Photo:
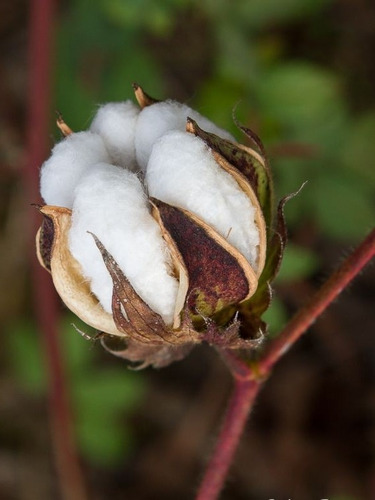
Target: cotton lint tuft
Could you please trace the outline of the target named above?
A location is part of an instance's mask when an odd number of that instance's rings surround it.
[[[132,101],[128,100],[123,102],[106,104],[100,107],[97,112],[90,127],[91,131],[99,134],[102,138],[112,159],[111,163],[133,171],[137,168],[136,164],[134,138],[135,138],[135,128],[140,110]]]
[[[203,141],[192,135],[183,132],[173,131],[166,134],[155,143],[148,164],[146,174],[146,181],[150,196],[191,211],[213,227],[246,257],[252,266],[256,266],[259,248],[259,230],[255,222],[256,209],[232,176],[223,170],[216,162],[212,154]]]
[[[51,156],[41,167],[40,182],[40,189],[42,197],[46,204],[72,208],[75,188],[86,171],[94,164],[100,162],[110,162],[109,156],[103,141],[99,135],[92,132],[87,131],[83,132],[73,133],[54,146]]]
[[[186,122],[188,117],[194,119],[202,129],[220,136],[225,139],[234,140],[230,134],[217,126],[209,120],[190,108],[186,105],[173,101],[169,100],[151,105],[144,108],[139,115],[136,127],[135,141],[136,155],[140,169],[145,170],[151,153],[152,148],[157,139],[164,135],[167,131],[178,130],[182,132],[186,130]]]
[[[178,285],[177,281],[170,273],[170,257],[157,222],[152,218],[142,186],[137,176],[133,173],[115,166],[101,163],[94,166],[77,187],[75,201],[73,207],[73,216],[69,240],[72,254],[82,266],[83,274],[90,282],[91,289],[107,312],[111,312],[112,290],[112,280],[104,264],[100,253],[88,231],[94,233],[117,262],[135,290],[152,309],[161,315],[167,324],[172,323]]]

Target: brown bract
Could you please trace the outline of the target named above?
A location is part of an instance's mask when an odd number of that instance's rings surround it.
[[[71,221],[71,211],[65,207],[47,206],[40,207],[40,211],[47,220],[37,234],[37,255],[42,266],[50,270],[55,288],[67,307],[86,323],[96,329],[115,335],[123,335],[117,328],[112,316],[104,310],[90,289],[89,282],[83,277],[81,267],[69,250],[68,238]]]

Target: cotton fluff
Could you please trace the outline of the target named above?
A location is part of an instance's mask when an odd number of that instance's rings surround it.
[[[100,107],[97,112],[90,127],[91,131],[99,134],[102,138],[112,159],[112,163],[131,170],[136,170],[135,146],[134,147],[135,127],[139,113],[139,109],[132,101],[128,100],[123,102],[106,104]]]
[[[226,139],[235,140],[230,134],[217,126],[209,120],[190,108],[186,105],[174,101],[168,100],[151,105],[144,108],[139,115],[136,126],[135,143],[137,161],[140,168],[145,171],[150,156],[153,145],[157,139],[164,135],[167,131],[176,130],[185,131],[187,117],[194,119],[202,129],[220,136]]]
[[[172,323],[178,285],[178,281],[169,274],[169,254],[158,225],[149,212],[145,195],[141,184],[135,173],[107,164],[101,163],[94,166],[77,187],[73,210],[73,215],[69,238],[70,251],[81,265],[84,276],[91,281],[90,287],[106,311],[111,312],[111,307],[113,284],[110,276],[104,264],[100,253],[88,231],[95,234],[114,258],[136,291],[151,308],[162,316],[167,325]]]
[[[109,156],[103,141],[99,135],[93,132],[85,131],[71,134],[55,146],[50,157],[41,167],[40,184],[40,188],[41,194],[46,204],[71,208],[73,204],[74,190],[81,178],[92,165],[99,162],[110,162]]]
[[[257,260],[259,240],[259,232],[254,219],[256,209],[231,175],[224,171],[216,162],[210,151],[203,141],[191,134],[177,131],[173,131],[166,134],[155,143],[148,163],[145,180],[149,191],[150,196],[191,211],[213,227],[246,257],[254,267]]]

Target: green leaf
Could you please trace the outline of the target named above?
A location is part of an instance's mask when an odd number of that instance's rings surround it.
[[[96,416],[101,415],[102,418],[109,418],[118,412],[126,410],[131,410],[143,399],[145,386],[141,374],[129,372],[123,364],[122,369],[117,369],[113,368],[104,370],[102,369],[85,373],[85,377],[76,380],[72,389],[76,407],[79,413],[89,418],[93,415]]]
[[[286,310],[282,302],[276,297],[274,297],[269,308],[267,310],[261,318],[267,323],[268,327],[269,335],[271,338],[275,336],[279,333],[281,329],[288,319],[288,315]]]
[[[265,0],[261,1],[252,1],[239,2],[238,9],[239,18],[246,21],[248,25],[259,28],[265,25],[288,22],[306,17],[320,10],[325,6],[330,4],[333,0],[284,0],[281,2],[278,0]]]
[[[71,313],[63,316],[59,329],[61,337],[62,348],[70,376],[74,376],[83,372],[89,368],[94,360],[96,351],[100,347],[95,344],[93,340],[92,342],[82,337],[77,330],[77,328],[83,332],[91,336],[95,336],[95,331]]]
[[[335,75],[311,64],[300,62],[292,62],[272,66],[264,75],[260,84],[256,89],[258,101],[265,118],[270,117],[274,121],[278,121],[286,131],[288,138],[316,143],[333,142],[332,136],[336,137],[341,130],[346,113],[341,94],[340,83]]]
[[[345,139],[338,151],[340,159],[345,167],[354,172],[356,176],[363,178],[374,191],[375,183],[375,170],[374,166],[375,152],[375,112],[373,111],[351,121],[346,132]]]
[[[243,95],[243,89],[238,83],[222,78],[216,78],[206,82],[200,89],[194,101],[194,107],[199,110],[212,121],[234,135],[238,134],[238,129],[235,125],[232,119],[232,113],[234,105],[238,100],[239,96]],[[242,107],[240,103],[239,108]]]
[[[314,205],[315,209],[314,215],[320,226],[327,236],[333,239],[357,239],[363,237],[373,225],[375,218],[375,207],[373,197],[368,193],[364,192],[358,184],[356,185],[351,179],[344,176],[326,175],[324,177],[315,179],[311,183],[311,201]]]
[[[7,331],[8,359],[17,380],[27,391],[37,395],[45,394],[47,383],[45,365],[40,350],[40,344],[41,340],[33,323],[29,320],[24,319],[13,324]]]
[[[76,425],[76,429],[78,437],[78,441],[81,451],[86,458],[97,465],[110,467],[120,462],[131,449],[133,441],[130,429],[124,422],[110,422],[106,419],[102,420],[99,418],[80,418]]]
[[[291,281],[306,278],[316,271],[319,263],[319,259],[311,250],[297,246],[289,243],[286,247],[281,266],[280,271],[277,277],[278,282]]]
[[[76,430],[81,449],[84,455],[90,460],[101,465],[112,465],[122,459],[131,447],[132,439],[131,431],[123,417],[132,411],[144,396],[144,384],[141,375],[130,372],[123,367],[122,369],[99,370],[86,373],[84,377],[77,380],[72,388],[76,413]]]

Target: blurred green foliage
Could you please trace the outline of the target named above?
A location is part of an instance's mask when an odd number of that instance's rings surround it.
[[[134,412],[144,397],[146,387],[144,377],[127,370],[123,362],[105,367],[98,363],[98,351],[101,347],[91,344],[75,331],[71,321],[83,329],[87,329],[87,325],[80,324],[78,319],[69,314],[65,316],[59,329],[63,358],[66,366],[67,378],[73,404],[77,438],[82,454],[93,463],[108,467],[122,459],[131,451],[133,438],[127,420]],[[48,379],[45,362],[40,351],[38,333],[30,321],[22,321],[10,327],[7,333],[9,360],[15,378],[23,389],[34,396],[46,396]]]

